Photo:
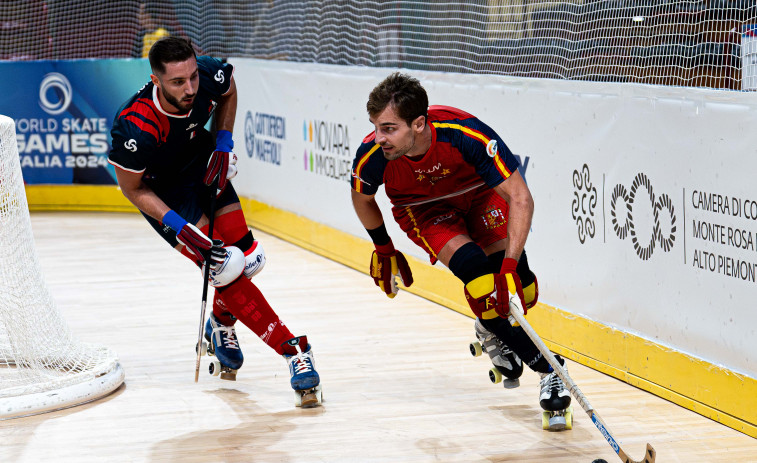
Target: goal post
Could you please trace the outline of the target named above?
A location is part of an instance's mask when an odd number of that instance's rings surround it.
[[[112,392],[124,382],[124,373],[116,355],[107,348],[81,342],[74,337],[53,300],[43,277],[35,248],[16,139],[14,120],[0,114],[0,420],[37,414],[74,406],[95,400]]]

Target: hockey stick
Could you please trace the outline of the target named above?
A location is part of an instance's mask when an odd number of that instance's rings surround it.
[[[201,308],[201,316],[197,343],[196,348],[197,352],[195,374],[195,383],[197,383],[199,378],[199,374],[202,352],[202,341],[204,329],[208,290],[210,265],[209,264],[209,252],[206,256],[206,262],[203,274],[203,284]],[[208,237],[212,240],[215,216],[216,198],[216,192],[218,180],[216,177],[211,187],[211,196],[209,220]]]
[[[575,383],[570,377],[567,372],[560,364],[542,340],[526,320],[523,311],[521,304],[520,299],[517,295],[510,295],[510,314],[521,326],[547,360],[557,374],[589,416],[594,424],[613,449],[624,463],[655,463],[656,452],[651,445],[647,443],[645,456],[643,460],[638,461],[631,459],[619,445],[610,432],[605,424],[590,404],[587,399]]]

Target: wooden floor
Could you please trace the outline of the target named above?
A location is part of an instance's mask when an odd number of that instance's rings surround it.
[[[508,462],[589,463],[598,458],[620,461],[587,417],[579,408],[571,431],[552,433],[541,430],[537,375],[526,370],[519,389],[507,390],[488,381],[489,358],[471,358],[467,348],[473,332],[473,320],[405,292],[390,300],[381,294],[369,277],[263,233],[256,233],[267,251],[268,265],[255,281],[293,333],[309,335],[324,386],[324,406],[306,410],[295,408],[286,363],[243,326],[237,332],[247,360],[235,383],[205,375],[206,359],[199,384],[194,384],[194,347],[199,321],[201,282],[199,271],[163,243],[140,216],[131,214],[35,213],[32,218],[37,249],[49,287],[74,332],[85,341],[108,345],[119,354],[127,381],[116,393],[90,404],[48,414],[0,422],[0,462]],[[757,462],[757,440],[571,361],[570,372],[631,458],[641,458],[647,441],[657,449],[659,462]]]

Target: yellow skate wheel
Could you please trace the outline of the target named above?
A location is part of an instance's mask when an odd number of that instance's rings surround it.
[[[551,416],[549,412],[544,411],[542,414],[542,429],[544,430],[548,430],[550,429],[549,420],[550,416]]]
[[[473,341],[475,342],[471,342],[469,346],[470,350],[472,356],[477,357],[481,356],[483,352],[482,347],[479,341]]]
[[[492,383],[497,384],[501,382],[503,378],[502,373],[495,367],[494,367],[489,370],[489,377]]]
[[[565,429],[567,430],[571,430],[572,428],[572,417],[573,419],[572,412],[572,405],[566,409],[565,414],[565,418],[566,422]]]

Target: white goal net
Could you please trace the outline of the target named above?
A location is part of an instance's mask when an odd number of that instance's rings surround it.
[[[42,1],[8,1],[0,11],[0,58],[21,60],[140,57],[153,39],[168,34],[190,37],[203,53],[221,57],[248,57],[345,65],[394,67],[447,72],[480,73],[526,77],[640,83],[740,90],[757,90],[757,2],[753,0],[407,0],[229,0],[208,2],[165,0]]]
[[[114,353],[105,348],[83,343],[74,338],[53,300],[42,275],[35,248],[16,141],[14,120],[0,115],[0,419],[17,417],[55,410],[91,401],[108,394],[120,386],[124,379],[124,373]]]

